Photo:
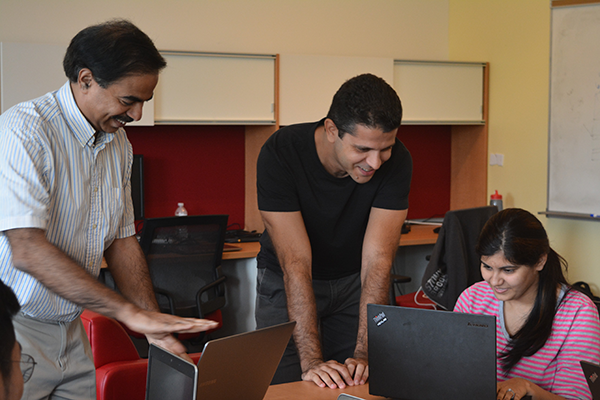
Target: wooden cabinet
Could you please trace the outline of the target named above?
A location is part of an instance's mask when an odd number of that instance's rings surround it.
[[[276,123],[276,55],[235,54],[167,51],[161,51],[168,64],[167,68],[162,72],[155,94],[155,123],[160,124],[228,124],[263,125]]]
[[[394,65],[394,87],[401,96],[403,104],[403,124],[411,124],[415,125],[432,124],[456,125],[465,124],[484,124],[483,111],[483,98],[484,72],[485,64],[478,63],[443,62],[421,61],[409,61],[395,60]]]
[[[280,59],[280,125],[287,125],[312,121],[316,121],[326,116],[335,93],[346,80],[363,73],[371,73],[384,79],[391,85],[393,81],[393,58],[363,57],[325,56],[319,55],[291,55],[281,54]]]

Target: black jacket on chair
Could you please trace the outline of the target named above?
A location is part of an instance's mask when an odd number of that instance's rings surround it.
[[[421,283],[423,292],[433,301],[446,310],[452,310],[460,294],[468,287],[474,283],[482,280],[480,269],[480,258],[474,250],[480,233],[487,220],[498,211],[495,205],[475,208],[449,211],[446,214],[430,259]]]

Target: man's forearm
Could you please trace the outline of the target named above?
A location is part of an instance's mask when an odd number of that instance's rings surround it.
[[[389,261],[380,261],[377,266],[372,266],[363,267],[362,282],[359,317],[359,324],[357,338],[357,342],[354,357],[359,358],[368,359],[368,353],[367,316],[367,304],[387,304],[389,296],[390,273],[391,265]]]
[[[317,316],[316,303],[310,275],[294,273],[284,273],[284,282],[285,286],[289,319],[296,322],[296,327],[294,331],[294,338],[301,364],[302,372],[306,371],[311,368],[312,364],[323,360],[321,344],[319,339],[317,323]]]
[[[39,229],[12,229],[6,232],[11,248],[14,267],[31,275],[56,294],[84,308],[116,318],[120,314],[135,312],[136,307],[128,302],[121,296],[99,282],[59,249],[46,240],[45,232]]]

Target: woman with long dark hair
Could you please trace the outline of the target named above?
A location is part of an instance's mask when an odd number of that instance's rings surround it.
[[[497,399],[518,400],[527,395],[535,399],[593,399],[580,366],[581,359],[600,364],[600,324],[597,308],[590,298],[569,286],[563,272],[567,266],[565,260],[550,247],[546,232],[541,223],[535,216],[525,210],[512,208],[493,215],[482,230],[476,249],[481,257],[481,271],[484,281],[476,283],[464,291],[458,299],[454,311],[467,313],[495,315],[497,323],[498,383]]]

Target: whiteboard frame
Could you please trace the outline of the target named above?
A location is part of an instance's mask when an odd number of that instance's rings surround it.
[[[571,203],[571,198],[561,199],[562,193],[570,190],[561,189],[561,178],[553,179],[553,172],[559,169],[553,156],[559,133],[554,130],[554,124],[557,120],[561,124],[560,117],[556,117],[558,110],[552,107],[555,96],[555,90],[560,90],[553,83],[558,79],[556,75],[560,73],[553,58],[554,53],[561,51],[554,42],[555,30],[565,28],[557,25],[557,12],[566,12],[573,9],[588,9],[595,6],[599,12],[600,3],[596,1],[553,1],[551,11],[549,69],[548,125],[547,197],[546,211],[539,213],[551,217],[600,221],[600,206],[587,205],[584,200],[579,204]],[[576,198],[594,197],[585,191],[583,193],[577,192]],[[573,107],[568,113],[573,116],[581,111]],[[576,159],[586,159],[578,154]],[[584,129],[586,124],[582,123],[580,129]],[[572,142],[577,142],[577,138],[573,137]],[[579,179],[571,179],[570,182],[575,182]],[[597,52],[597,57],[600,57],[600,52]],[[580,93],[575,91],[575,95]],[[579,174],[578,178],[583,177]],[[590,187],[595,185],[586,185]],[[570,132],[574,131],[565,129]]]

